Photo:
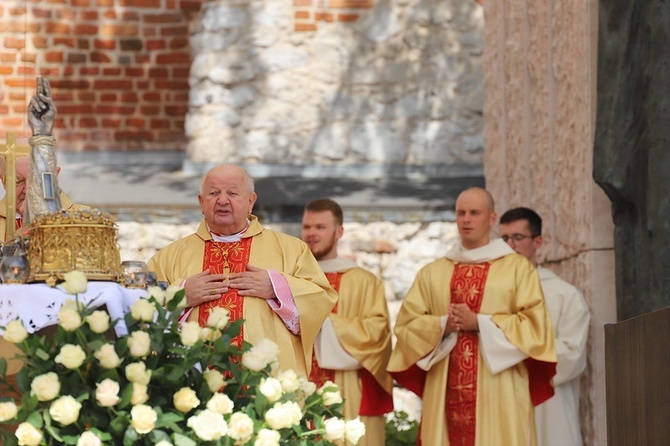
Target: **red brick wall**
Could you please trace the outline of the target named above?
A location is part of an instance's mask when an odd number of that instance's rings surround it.
[[[319,22],[354,22],[358,20],[361,14],[366,10],[370,9],[374,4],[374,0],[292,0],[295,9],[294,24],[295,31],[304,32],[316,31]]]
[[[26,119],[26,108],[35,87],[37,74],[49,78],[58,111],[58,119],[54,133],[58,138],[60,150],[147,150],[156,149],[181,150],[185,149],[184,120],[188,104],[188,77],[191,57],[188,40],[189,21],[196,16],[204,0],[3,0],[0,4],[0,142],[4,142],[5,131],[14,131],[20,139],[29,135]]]

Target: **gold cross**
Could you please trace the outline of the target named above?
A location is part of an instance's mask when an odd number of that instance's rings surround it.
[[[7,220],[6,227],[6,240],[10,240],[14,236],[15,230],[15,223],[14,218],[16,214],[16,159],[31,154],[31,145],[17,145],[16,142],[14,132],[6,132],[6,145],[0,145],[0,156],[4,158],[5,164],[4,186],[6,191],[6,216]]]

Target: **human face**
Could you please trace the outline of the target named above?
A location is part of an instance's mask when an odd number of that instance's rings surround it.
[[[202,189],[198,197],[202,212],[210,230],[216,234],[229,235],[242,231],[246,225],[248,216],[251,212],[257,197],[250,189],[245,171],[238,166],[230,165],[222,165],[213,168],[208,172],[202,185]]]
[[[503,239],[507,239],[506,242],[516,252],[523,255],[536,265],[536,253],[542,243],[542,236],[533,237],[529,228],[528,221],[524,219],[521,219],[500,225],[500,234]]]
[[[306,211],[303,216],[302,223],[301,238],[306,243],[317,260],[325,260],[332,259],[337,257],[337,244],[343,233],[343,227],[336,223],[334,215],[329,211],[314,212],[312,211]]]
[[[490,202],[487,193],[482,189],[468,189],[460,194],[456,202],[456,220],[458,229],[463,247],[467,249],[474,249],[488,244],[490,240],[490,231],[496,220],[496,214],[492,211]]]
[[[29,169],[29,157],[22,157],[17,159],[16,160],[16,211],[21,215],[25,214],[24,213],[26,190],[26,183],[28,175]]]

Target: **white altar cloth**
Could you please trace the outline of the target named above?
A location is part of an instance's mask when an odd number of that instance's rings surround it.
[[[61,286],[51,287],[45,284],[0,284],[0,327],[5,327],[10,321],[20,318],[24,326],[29,333],[33,333],[41,329],[58,323],[58,313],[64,302],[68,299],[72,299],[76,297],[66,293]],[[91,301],[95,307],[105,306],[112,320],[120,319],[115,328],[117,336],[122,336],[128,333],[123,317],[130,310],[130,306],[138,299],[146,295],[146,290],[126,288],[115,282],[96,282],[90,281],[86,292],[78,295],[78,299],[88,305]],[[4,333],[4,329],[0,328],[0,336]]]

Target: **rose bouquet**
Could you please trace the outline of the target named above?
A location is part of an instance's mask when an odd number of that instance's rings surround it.
[[[16,426],[15,432],[2,431],[2,445],[11,445],[158,445],[162,446],[221,445],[331,445],[337,440],[356,445],[366,429],[359,419],[343,420],[341,416],[342,400],[336,385],[327,383],[319,389],[293,371],[276,369],[278,348],[271,340],[264,340],[253,346],[245,342],[241,349],[230,342],[240,331],[241,319],[230,323],[226,309],[212,311],[206,327],[191,322],[179,323],[184,293],[182,289],[149,287],[148,298],[136,301],[122,321],[111,321],[107,313],[91,304],[84,306],[75,297],[87,289],[84,275],[74,270],[62,285],[74,298],[66,301],[59,313],[59,322],[55,335],[47,337],[27,333],[20,320],[11,321],[4,329],[4,338],[21,348],[24,365],[17,375],[18,389],[12,389],[5,376],[7,362],[0,358],[0,383],[6,390],[22,392],[20,402],[8,397],[0,398],[0,423]],[[115,337],[112,330],[117,323],[125,323],[128,335]]]

